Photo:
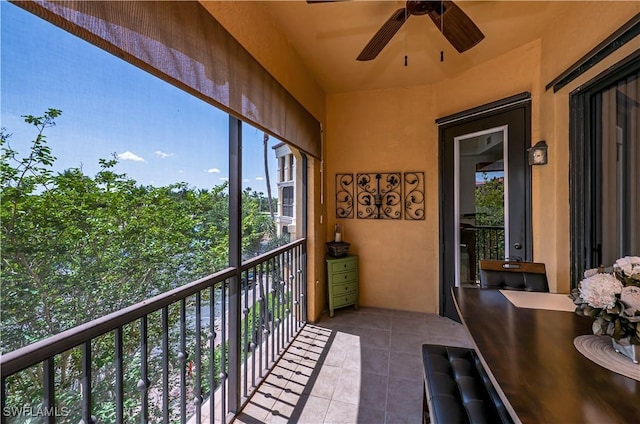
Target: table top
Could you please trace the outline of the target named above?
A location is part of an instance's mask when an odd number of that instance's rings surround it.
[[[463,323],[467,327],[478,353],[503,400],[516,421],[527,423],[623,423],[640,422],[640,382],[605,369],[579,353],[573,343],[574,337],[591,334],[591,319],[579,316],[572,312],[514,307],[498,290],[470,288],[453,288],[454,301]]]

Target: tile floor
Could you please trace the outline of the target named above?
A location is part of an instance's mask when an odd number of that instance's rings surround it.
[[[307,325],[253,396],[235,422],[251,424],[256,423],[290,423],[327,424],[350,423],[383,424],[422,423],[423,376],[420,348],[423,343],[444,344],[471,347],[466,330],[460,324],[437,315],[361,307],[357,312],[351,308],[336,310],[334,318],[323,316],[320,322]]]

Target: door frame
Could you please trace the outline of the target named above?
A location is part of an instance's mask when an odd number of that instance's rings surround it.
[[[531,146],[531,95],[528,91],[517,95],[493,102],[435,120],[439,133],[439,180],[438,184],[440,205],[439,224],[439,266],[440,270],[439,285],[439,314],[445,316],[456,319],[457,315],[454,308],[450,291],[450,279],[455,271],[455,264],[451,270],[451,265],[447,260],[452,254],[446,249],[451,249],[451,239],[450,230],[454,221],[454,199],[445,199],[446,193],[454,193],[450,187],[453,183],[446,178],[446,172],[450,172],[449,167],[453,167],[454,163],[446,163],[451,153],[446,149],[453,149],[453,145],[448,147],[446,137],[456,128],[493,118],[508,112],[521,111],[523,120],[522,125],[523,137],[522,152],[517,151],[517,155],[523,162],[522,182],[525,188],[523,196],[524,204],[524,236],[522,260],[532,260],[533,254],[532,248],[531,207],[531,170],[527,163],[527,148]]]
[[[493,134],[499,132],[503,133],[503,162],[506,170],[508,167],[508,125],[499,125],[501,126],[484,129],[480,131],[453,137],[454,163],[454,176],[460,175],[460,142],[472,138],[488,134]],[[453,221],[455,228],[460,228],[460,180],[454,177],[454,184],[453,189],[454,193],[453,206]],[[460,284],[460,259],[461,261],[460,249],[455,249],[454,254],[454,284]],[[509,228],[509,203],[508,198],[504,198],[504,224],[505,228]],[[504,193],[508,195],[509,181],[508,171],[503,175]],[[454,245],[459,246],[461,242],[461,232],[455,232],[453,237]],[[509,231],[505,231],[505,246],[509,246]]]

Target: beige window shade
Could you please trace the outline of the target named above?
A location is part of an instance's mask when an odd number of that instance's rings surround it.
[[[320,123],[259,64],[197,1],[14,1],[17,5],[123,59],[175,85],[315,157],[320,159]]]

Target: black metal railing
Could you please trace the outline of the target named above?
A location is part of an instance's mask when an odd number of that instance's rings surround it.
[[[505,236],[504,227],[500,226],[477,226],[475,229],[475,249],[477,261],[484,260],[497,260],[505,258]]]
[[[484,260],[499,260],[505,258],[505,236],[504,227],[498,226],[470,226],[462,229],[461,234],[461,245],[465,246],[468,255],[469,267],[469,281],[479,284],[479,261]]]
[[[39,422],[95,422],[99,417],[101,422],[171,422],[192,423],[229,421],[237,411],[231,411],[229,405],[242,405],[265,377],[280,355],[301,329],[306,317],[305,298],[306,240],[301,239],[245,262],[239,269],[232,267],[4,355],[0,359],[1,377],[2,423],[21,422],[30,417],[38,417]],[[229,344],[242,343],[241,358],[229,358]],[[230,312],[231,301],[242,304],[242,313],[235,317]],[[33,394],[25,403],[26,392]]]

